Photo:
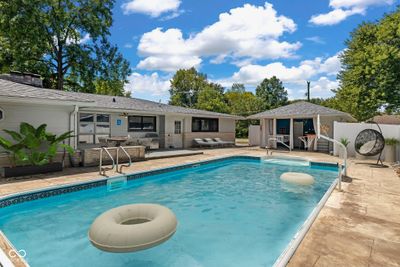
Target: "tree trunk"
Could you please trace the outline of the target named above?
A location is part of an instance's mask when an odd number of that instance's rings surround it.
[[[63,90],[64,81],[63,80],[63,75],[64,77],[63,70],[63,62],[62,51],[62,47],[60,46],[58,51],[57,52],[57,89],[59,90]]]

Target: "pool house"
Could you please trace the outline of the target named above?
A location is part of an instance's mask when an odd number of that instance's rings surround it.
[[[320,124],[324,126],[327,131],[326,135],[333,138],[333,125],[334,121],[343,122],[350,122],[355,120],[350,114],[304,101],[301,101],[291,104],[262,112],[248,117],[250,119],[260,119],[260,126],[253,138],[259,140],[250,140],[250,142],[257,143],[262,147],[277,148],[279,147],[287,149],[302,149],[325,152],[329,152],[333,149],[332,144],[325,140],[317,140],[316,133],[317,117],[320,116]]]

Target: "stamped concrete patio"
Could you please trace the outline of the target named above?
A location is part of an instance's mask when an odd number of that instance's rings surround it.
[[[400,180],[395,174],[392,168],[373,168],[365,164],[359,164],[354,160],[349,160],[349,174],[352,183],[343,183],[342,192],[335,190],[330,197],[287,266],[400,266]],[[37,176],[21,179],[2,179],[0,183],[0,195],[3,196],[14,193],[47,187],[99,179],[98,168],[70,168],[61,173]],[[124,172],[129,173],[193,162],[219,157],[233,155],[249,155],[260,156],[265,155],[265,150],[255,148],[243,147],[241,148],[209,149],[203,150],[204,154],[181,157],[157,159],[134,163],[130,168],[125,168]],[[339,159],[325,154],[305,152],[293,152],[289,154],[306,157],[316,161],[335,162]],[[7,251],[6,246],[1,239],[0,246]],[[15,266],[21,266],[14,257]],[[109,172],[110,177],[118,173]]]

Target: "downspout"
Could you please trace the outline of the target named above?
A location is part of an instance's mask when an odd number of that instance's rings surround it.
[[[69,117],[69,131],[73,131],[73,133],[74,137],[72,138],[73,142],[72,146],[71,143],[71,137],[69,140],[69,145],[73,147],[75,149],[77,149],[77,141],[76,143],[77,137],[77,129],[76,124],[77,126],[76,117],[77,112],[78,114],[79,108],[77,105],[74,105],[74,110],[70,112]]]
[[[321,135],[320,130],[320,116],[318,113],[317,120],[317,138],[319,139],[321,138],[336,144],[340,146],[339,147],[343,149],[344,154],[343,161],[343,171],[341,166],[340,164],[339,171],[338,186],[338,190],[341,190],[341,185],[342,175],[347,176],[347,148],[340,142],[327,136],[323,135]]]

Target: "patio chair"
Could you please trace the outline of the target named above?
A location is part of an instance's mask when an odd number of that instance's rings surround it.
[[[108,146],[107,139],[108,138],[102,137],[98,137],[98,141],[101,147],[106,147]]]
[[[215,141],[211,138],[204,138],[204,142],[205,141],[211,145],[214,146],[222,146],[223,144],[219,142]]]
[[[214,141],[219,143],[224,146],[233,146],[235,143],[231,141],[225,141],[220,138],[213,138]]]
[[[194,138],[193,141],[196,146],[201,147],[205,146],[206,147],[211,147],[216,145],[214,144],[210,144],[212,143],[207,142],[200,138]]]

